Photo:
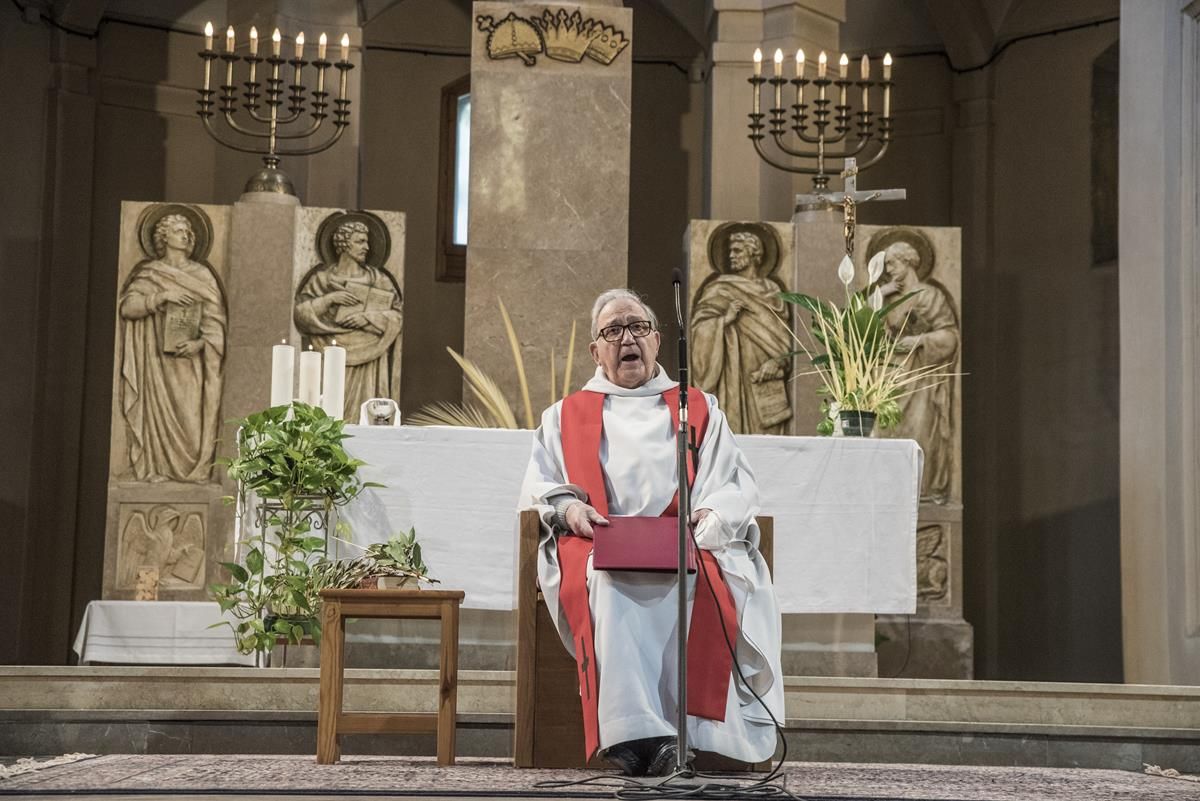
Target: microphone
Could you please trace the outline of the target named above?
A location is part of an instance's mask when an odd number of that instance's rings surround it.
[[[674,292],[675,309],[676,313],[677,321],[681,331],[681,336],[687,336],[684,332],[684,301],[681,297],[684,293],[685,280],[681,268],[675,267],[672,274],[672,280]]]

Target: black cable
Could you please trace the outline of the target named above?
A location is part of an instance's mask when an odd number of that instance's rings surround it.
[[[766,799],[783,798],[792,801],[816,801],[815,797],[795,795],[785,788],[770,783],[779,776],[786,761],[788,746],[783,726],[762,697],[751,687],[743,672],[733,643],[723,617],[718,615],[722,633],[736,672],[743,685],[768,714],[777,733],[777,741],[781,746],[781,755],[774,768],[768,775],[749,784],[734,784],[727,781],[673,786],[668,783],[675,778],[724,778],[711,774],[695,773],[685,776],[670,776],[663,780],[655,781],[605,774],[592,776],[580,780],[539,782],[534,787],[545,789],[561,789],[583,786],[614,788],[614,796],[623,801],[641,801],[645,799],[700,799],[704,801],[724,801],[728,799]],[[715,589],[702,560],[698,557],[698,570],[704,577],[704,582],[715,603],[719,603]],[[698,553],[700,549],[693,526],[689,528],[692,541]],[[678,703],[686,703],[686,699],[680,698]]]
[[[994,63],[1009,47],[1020,42],[1046,37],[1053,36],[1090,28],[1098,27],[1120,21],[1120,16],[1114,16],[1089,22],[1079,23],[1049,30],[1020,35],[1006,40],[993,50],[986,60],[976,65],[959,68],[954,65],[947,51],[943,49],[929,50],[898,54],[896,58],[911,58],[935,56],[943,58],[950,70],[956,74],[966,74],[984,69]]]

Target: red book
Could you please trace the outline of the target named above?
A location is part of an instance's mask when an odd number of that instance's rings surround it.
[[[594,570],[610,570],[654,572],[676,572],[678,568],[678,517],[618,516],[609,515],[609,526],[594,525],[592,558]],[[695,547],[689,535],[687,571],[694,574],[697,570]]]

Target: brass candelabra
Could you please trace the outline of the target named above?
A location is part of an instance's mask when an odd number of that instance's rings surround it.
[[[343,33],[340,44],[340,58],[336,63],[326,60],[327,38],[323,32],[318,39],[316,60],[310,62],[316,71],[316,84],[311,93],[311,122],[291,129],[304,115],[308,90],[302,80],[304,69],[311,64],[304,59],[305,41],[302,31],[295,38],[293,59],[281,57],[282,36],[276,28],[271,38],[271,55],[260,57],[257,29],[250,28],[248,53],[240,56],[236,51],[236,36],[232,25],[227,29],[224,52],[217,53],[213,46],[212,22],[205,25],[205,49],[199,52],[204,64],[203,88],[199,89],[198,114],[209,134],[220,144],[236,151],[261,155],[265,168],[252,176],[246,186],[246,192],[262,191],[295,194],[290,178],[279,167],[280,157],[313,155],[334,146],[350,122],[350,101],[347,96],[349,71],[354,68],[349,59],[349,36]],[[332,66],[338,70],[338,95],[333,100],[332,121],[334,132],[319,144],[285,149],[279,146],[281,140],[305,139],[316,134],[329,116],[330,94],[326,89],[326,72]],[[237,118],[238,88],[234,81],[236,65],[241,60],[248,65],[248,79],[242,82],[242,107],[247,113],[248,123]],[[243,139],[226,139],[213,122],[217,103],[230,131]],[[212,87],[213,64],[219,59],[225,63],[225,79],[218,90]],[[266,64],[265,86],[258,79],[259,64]],[[292,67],[292,82],[286,83],[286,65]]]
[[[814,192],[827,191],[830,175],[828,162],[834,159],[833,174],[840,173],[841,160],[866,155],[866,161],[856,168],[860,172],[877,164],[886,152],[892,136],[891,89],[892,58],[888,53],[883,59],[882,80],[872,80],[870,59],[865,55],[861,57],[858,81],[849,79],[849,57],[842,53],[837,68],[837,77],[831,77],[826,53],[822,51],[818,59],[815,77],[808,77],[804,50],[796,52],[794,78],[783,77],[783,50],[775,50],[773,75],[769,78],[762,76],[762,50],[757,48],[754,55],[754,74],[749,79],[753,89],[753,103],[749,126],[751,139],[759,156],[770,165],[788,172],[812,175]],[[767,84],[773,88],[773,102],[766,115],[762,111],[762,91]],[[870,102],[872,90],[882,90],[882,114],[872,112]],[[791,122],[788,126],[788,109],[785,105],[785,88],[791,84],[795,101],[790,104]],[[855,110],[848,100],[852,87],[860,91],[859,109]],[[769,152],[764,142],[769,134],[779,154]],[[799,145],[788,144],[787,136],[790,131]],[[798,164],[782,158],[778,154],[802,160]],[[835,104],[831,93],[838,95]],[[835,151],[830,147],[843,145]]]

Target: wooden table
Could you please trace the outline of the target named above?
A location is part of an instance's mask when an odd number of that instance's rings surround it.
[[[317,764],[333,764],[340,759],[340,735],[371,733],[436,733],[438,765],[454,765],[455,753],[459,609],[465,595],[463,591],[435,590],[350,590],[321,590],[323,600],[317,744]],[[441,620],[441,642],[438,713],[422,713],[342,712],[343,693],[345,622],[347,618],[436,619]]]

